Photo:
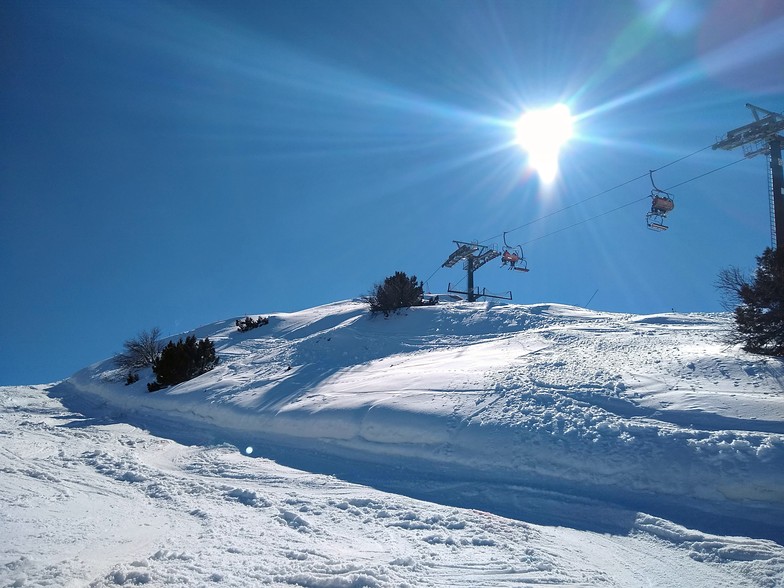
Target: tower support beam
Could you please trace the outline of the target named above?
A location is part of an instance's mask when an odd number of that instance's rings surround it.
[[[775,220],[775,227],[773,248],[780,246],[784,247],[784,167],[782,159],[782,137],[778,136],[769,142],[769,154],[772,192],[771,196],[774,216]]]
[[[454,293],[462,294],[466,295],[469,302],[475,302],[478,298],[487,297],[511,299],[511,292],[508,297],[488,294],[483,290],[480,294],[476,289],[474,285],[474,272],[488,262],[502,254],[494,247],[458,241],[453,241],[457,246],[457,248],[442,265],[442,267],[452,267],[458,262],[464,260],[464,268],[467,272],[467,292],[452,290],[450,285],[448,291]]]
[[[772,226],[771,242],[774,249],[780,245],[784,248],[784,174],[782,163],[782,143],[784,139],[780,134],[784,129],[784,116],[779,113],[772,112],[750,104],[746,104],[753,114],[756,121],[727,132],[726,136],[711,147],[717,149],[731,150],[738,147],[743,147],[745,156],[749,158],[764,153],[768,154],[770,165],[770,174]]]

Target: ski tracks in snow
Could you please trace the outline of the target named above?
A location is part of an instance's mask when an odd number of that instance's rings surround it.
[[[640,520],[632,536],[613,536],[554,527],[540,527],[481,512],[419,501],[283,467],[267,460],[247,458],[231,446],[191,447],[155,437],[127,425],[95,422],[67,412],[41,388],[0,388],[0,425],[3,510],[0,519],[0,534],[13,538],[0,548],[0,586],[85,586],[105,588],[121,585],[178,586],[182,585],[351,587],[548,585],[607,586],[643,585],[644,578],[658,578],[657,586],[676,586],[686,577],[693,586],[774,586],[782,577],[783,550],[768,542],[705,537],[652,517]]]

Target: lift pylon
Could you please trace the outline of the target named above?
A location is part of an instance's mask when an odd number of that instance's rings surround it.
[[[782,145],[784,138],[780,134],[784,129],[784,116],[747,103],[746,107],[751,110],[756,121],[727,132],[726,136],[711,147],[715,150],[719,149],[730,150],[742,146],[745,157],[750,158],[760,154],[766,154],[769,161],[769,178],[771,209],[771,239],[773,250],[780,244],[784,247],[784,166],[782,160]]]
[[[511,291],[504,295],[488,294],[485,289],[480,292],[474,288],[474,272],[488,262],[502,254],[495,247],[459,241],[453,241],[458,247],[441,266],[451,268],[460,261],[464,261],[464,268],[467,272],[467,291],[454,290],[449,284],[448,292],[458,294],[466,295],[469,302],[473,302],[482,297],[486,297],[512,300]]]

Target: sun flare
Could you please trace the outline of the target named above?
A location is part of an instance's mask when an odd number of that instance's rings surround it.
[[[558,104],[546,109],[529,111],[522,115],[516,124],[517,138],[518,144],[528,153],[530,166],[534,168],[543,182],[550,183],[555,179],[558,171],[558,158],[560,150],[573,135],[573,125],[572,118],[569,108],[563,104]]]

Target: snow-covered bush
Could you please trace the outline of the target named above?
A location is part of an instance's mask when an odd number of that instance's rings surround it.
[[[235,324],[240,332],[245,332],[269,323],[269,318],[265,317],[259,317],[255,319],[246,316],[245,318],[236,320]]]

